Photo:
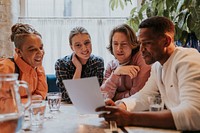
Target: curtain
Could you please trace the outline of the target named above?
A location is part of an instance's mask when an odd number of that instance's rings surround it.
[[[104,59],[105,67],[106,67],[108,62],[114,58],[109,52],[106,47],[108,46],[109,42],[109,36],[110,32],[113,28],[114,27],[118,25],[126,22],[126,18],[102,18],[104,17],[94,18],[90,17],[86,18],[53,18],[31,18],[19,17],[19,22],[31,24],[35,29],[41,33],[43,42],[44,43],[45,57],[44,55],[43,65],[47,74],[51,74],[56,72],[55,71],[54,69],[56,60],[72,53],[72,51],[69,45],[69,41],[68,37],[70,32],[74,27],[79,26],[86,28],[91,36],[92,46],[92,54],[99,56],[100,56]]]

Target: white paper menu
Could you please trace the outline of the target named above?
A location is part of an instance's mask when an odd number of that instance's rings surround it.
[[[64,85],[66,89],[73,104],[78,111],[79,112],[82,114],[99,114],[99,112],[95,112],[95,110],[97,107],[104,106],[105,104],[103,96],[102,97],[97,77],[88,77],[90,78],[85,78],[69,80],[63,80]]]

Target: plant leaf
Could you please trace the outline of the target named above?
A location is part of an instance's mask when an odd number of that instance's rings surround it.
[[[188,13],[188,9],[186,9],[182,11],[181,12],[177,17],[178,17],[178,26],[179,28],[183,28],[184,23],[185,24]]]
[[[132,27],[135,32],[139,31],[138,30],[138,28],[140,21],[138,17],[134,17],[136,18],[132,18],[128,20],[128,24]]]
[[[199,41],[200,39],[200,23],[196,23],[195,27],[194,28],[194,32],[196,36],[198,39]]]
[[[180,28],[180,33],[179,34],[180,36],[178,40],[182,43],[182,46],[185,46],[186,44],[186,43],[188,36],[189,33],[188,32],[183,30],[183,32]]]
[[[157,8],[157,15],[159,16],[163,16],[164,9],[164,5],[161,1],[160,3],[158,3],[156,10]]]
[[[146,10],[148,6],[147,2],[146,4],[142,5],[139,11],[141,13],[145,10]]]
[[[196,0],[196,7],[199,7],[200,5],[200,1],[198,0]]]
[[[180,10],[183,5],[184,1],[185,0],[179,0],[178,7],[177,5],[176,12],[182,11]]]
[[[151,7],[147,7],[146,12],[147,17],[149,17],[153,16],[152,13],[151,9],[149,8]]]
[[[156,8],[158,3],[160,2],[155,0],[153,1],[151,1],[151,5],[152,9],[155,9]]]
[[[195,21],[193,21],[193,18],[191,14],[189,14],[188,17],[187,21],[187,25],[189,29],[189,30],[193,29],[194,25],[195,25]]]
[[[194,21],[200,21],[200,8],[191,7],[189,8],[191,12],[191,16],[192,15]]]
[[[174,4],[174,0],[166,0],[166,9],[170,9],[173,4]]]
[[[166,18],[170,18],[169,15],[169,10],[167,9],[163,11],[163,16],[168,17]]]
[[[115,8],[119,7],[118,6],[119,0],[115,0]]]
[[[175,41],[179,40],[181,36],[182,33],[180,28],[175,24],[175,28],[176,32],[175,37]]]
[[[138,16],[140,20],[142,20],[144,15],[143,15],[145,13],[144,11],[147,9],[148,6],[147,4],[142,5],[138,13]],[[144,13],[143,13],[144,12]]]
[[[131,10],[130,14],[131,16],[135,14],[137,7],[135,7]]]
[[[146,0],[142,0],[141,5],[145,4]]]
[[[123,0],[119,0],[121,9],[123,10],[124,9],[124,5],[122,1]],[[126,2],[125,1],[125,3],[126,3]]]
[[[112,10],[114,10],[115,4],[115,0],[110,0],[109,5],[110,6]]]
[[[143,20],[143,14],[142,13],[138,13],[138,18],[142,20]]]
[[[200,8],[197,8],[191,7],[191,12],[189,17],[188,18],[187,23],[188,21],[188,27],[190,31],[191,29],[191,32],[194,32],[197,38],[200,40],[200,30],[199,32],[200,28]]]
[[[184,5],[184,9],[187,8],[189,8],[190,7],[193,0],[184,0],[184,4],[182,5]],[[196,0],[198,1],[200,0]]]

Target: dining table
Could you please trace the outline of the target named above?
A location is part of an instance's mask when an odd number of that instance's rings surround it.
[[[41,127],[36,127],[30,126],[29,128],[23,129],[23,133],[114,133],[110,128],[109,123],[104,120],[103,118],[99,118],[97,114],[80,114],[73,104],[69,104],[62,102],[59,111],[52,111],[52,113],[49,109],[48,104],[46,106],[45,116],[43,126]],[[181,133],[181,131],[155,128],[140,127],[134,126],[131,126],[127,127],[117,127],[117,131],[114,132],[116,133]],[[23,123],[26,124],[27,120]]]

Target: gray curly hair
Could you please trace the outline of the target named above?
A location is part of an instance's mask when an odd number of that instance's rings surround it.
[[[12,42],[14,42],[16,48],[20,48],[23,43],[26,39],[26,37],[32,34],[34,34],[40,36],[42,38],[41,34],[35,30],[32,26],[28,24],[16,23],[16,24],[12,26],[11,31],[12,33],[10,37]]]

